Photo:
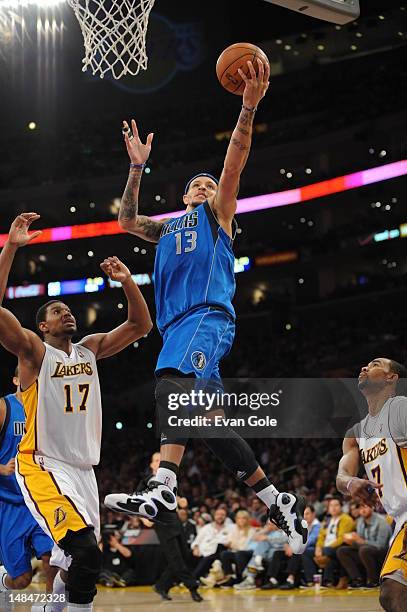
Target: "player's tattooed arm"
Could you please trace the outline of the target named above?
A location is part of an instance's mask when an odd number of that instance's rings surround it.
[[[240,176],[247,162],[251,147],[254,116],[257,106],[265,94],[269,85],[270,67],[258,60],[258,71],[257,75],[252,63],[248,62],[249,75],[239,70],[240,77],[245,81],[245,89],[243,97],[243,105],[230,141],[225,158],[223,171],[219,182],[219,186],[213,203],[213,207],[220,223],[231,237],[232,233],[231,224],[236,210],[237,203],[236,199],[238,191]]]
[[[156,221],[144,215],[138,215],[138,205],[139,191],[141,179],[141,169],[131,169],[129,175],[128,179],[121,201],[118,219],[121,228],[148,241],[155,242],[159,240],[162,227],[163,221]]]
[[[134,118],[131,122],[131,130],[127,121],[123,121],[122,131],[127,151],[131,162],[129,176],[121,201],[118,219],[121,228],[148,241],[154,242],[158,242],[160,235],[163,221],[156,221],[145,216],[138,215],[138,205],[140,185],[143,169],[149,157],[154,134],[150,133],[148,136],[145,144],[141,141]]]

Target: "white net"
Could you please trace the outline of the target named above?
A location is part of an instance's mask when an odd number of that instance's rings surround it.
[[[84,42],[85,52],[83,72],[90,68],[93,74],[102,78],[109,70],[114,78],[118,79],[125,75],[137,75],[139,71],[147,69],[146,36],[150,12],[153,7],[155,0],[67,0],[74,11],[81,28]]]

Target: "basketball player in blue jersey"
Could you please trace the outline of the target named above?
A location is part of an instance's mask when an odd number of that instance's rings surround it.
[[[12,380],[18,391],[14,394],[10,394],[0,399],[0,556],[3,566],[0,566],[0,591],[14,589],[24,589],[32,582],[32,569],[31,564],[32,552],[37,558],[42,560],[46,578],[46,592],[52,592],[53,581],[58,569],[49,565],[51,553],[54,544],[51,538],[47,536],[32,516],[26,505],[15,475],[15,460],[18,445],[24,433],[25,421],[25,415],[19,390],[18,367]]]
[[[138,199],[142,172],[150,153],[153,134],[148,135],[146,144],[141,143],[135,120],[132,121],[132,133],[127,123],[123,123],[123,132],[131,163],[128,181],[122,198],[118,221],[122,228],[148,241],[158,243],[154,271],[157,324],[164,341],[156,367],[157,384],[156,397],[159,406],[171,392],[179,393],[179,386],[174,378],[187,376],[212,381],[215,386],[220,383],[219,362],[231,349],[235,331],[235,315],[232,303],[235,290],[233,242],[239,180],[250,151],[254,115],[269,86],[270,67],[258,60],[258,75],[250,61],[247,76],[240,70],[240,76],[245,82],[243,105],[230,141],[219,181],[203,171],[188,181],[183,198],[187,213],[174,220],[155,221],[138,213]],[[279,493],[266,477],[249,446],[233,429],[229,429],[222,439],[205,439],[205,443],[238,478],[254,489],[258,497],[268,506],[270,519],[288,534],[294,552],[299,553],[305,549],[307,538],[307,523],[303,518],[304,500],[287,493]],[[161,436],[161,461],[156,475],[145,491],[133,495],[111,494],[106,497],[105,504],[115,510],[163,521],[166,513],[176,510],[175,493],[178,470],[187,441],[165,431]]]

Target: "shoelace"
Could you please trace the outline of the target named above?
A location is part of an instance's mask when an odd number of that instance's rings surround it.
[[[275,512],[275,517],[274,515],[272,519],[270,516],[270,522],[271,522],[281,529],[289,536],[291,536],[291,531],[288,524],[281,511],[277,509]]]

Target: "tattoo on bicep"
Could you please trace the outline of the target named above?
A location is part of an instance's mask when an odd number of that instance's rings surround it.
[[[232,138],[231,143],[232,145],[236,147],[241,151],[248,151],[249,149],[249,147],[248,146],[243,144],[236,138]]]
[[[158,241],[160,237],[162,226],[162,224],[147,217],[143,216],[138,218],[137,225],[143,232],[146,236],[152,240]]]
[[[132,219],[136,218],[138,209],[138,195],[141,178],[141,174],[139,173],[132,172],[129,177],[122,197],[121,202],[119,213],[119,219]]]

